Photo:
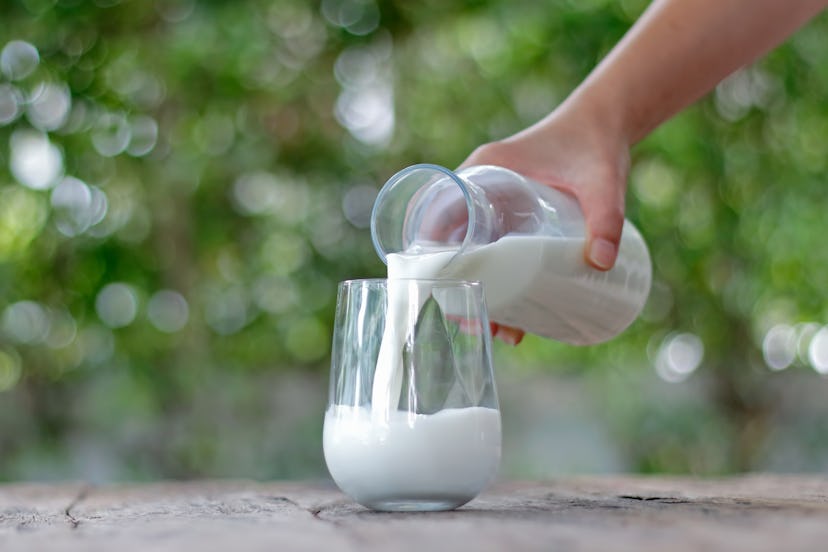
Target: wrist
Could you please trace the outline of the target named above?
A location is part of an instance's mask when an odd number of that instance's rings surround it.
[[[616,97],[610,97],[593,89],[589,82],[585,82],[573,92],[559,107],[556,111],[560,111],[560,116],[570,120],[580,128],[591,130],[602,137],[603,141],[608,141],[620,148],[628,149],[643,137],[638,129],[634,118]]]

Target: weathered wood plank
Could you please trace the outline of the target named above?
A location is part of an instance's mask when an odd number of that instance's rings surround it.
[[[525,550],[702,550],[820,550],[828,543],[828,478],[813,476],[781,476],[759,475],[718,480],[681,478],[621,477],[576,478],[540,483],[502,483],[456,512],[421,514],[374,513],[354,504],[328,484],[272,483],[220,481],[91,487],[80,484],[0,486],[0,550],[12,552],[20,550],[122,550],[245,550],[426,550],[430,549]]]
[[[0,543],[4,537],[18,533],[26,533],[53,526],[62,526],[71,522],[66,513],[67,508],[74,503],[85,494],[86,485],[81,483],[67,483],[59,485],[24,484],[0,486]]]

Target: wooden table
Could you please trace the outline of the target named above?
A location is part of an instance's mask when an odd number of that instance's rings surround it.
[[[227,481],[94,486],[83,484],[8,484],[0,486],[0,548],[3,552],[67,550],[100,551],[265,551],[296,550],[335,551],[404,550],[434,552],[441,550],[508,551],[537,550],[665,551],[676,552],[687,550],[812,551],[828,550],[828,477],[755,475],[717,480],[656,477],[583,477],[544,482],[507,482],[498,484],[459,510],[442,513],[408,514],[375,513],[356,505],[328,484]]]

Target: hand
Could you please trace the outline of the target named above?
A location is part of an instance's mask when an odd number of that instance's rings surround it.
[[[584,254],[587,263],[599,270],[609,270],[615,263],[624,220],[625,195],[629,168],[629,146],[624,139],[594,113],[565,104],[549,116],[535,125],[509,138],[480,146],[462,163],[461,167],[486,164],[499,165],[515,171],[531,179],[571,194],[578,200],[584,213],[587,229],[587,239]],[[508,343],[517,344],[524,334],[521,330],[497,325],[495,336]]]
[[[462,163],[461,167],[485,164],[499,165],[515,171],[533,180],[567,192],[577,198],[584,212],[588,235],[584,254],[587,263],[600,270],[609,270],[615,262],[624,219],[624,202],[629,164],[629,147],[608,128],[601,128],[600,122],[570,110],[560,109],[537,124],[505,140],[489,143],[479,147]]]
[[[505,342],[511,345],[515,345],[519,344],[525,333],[518,329],[500,325],[494,322],[489,322],[490,332],[492,336],[496,336]],[[480,335],[482,332],[482,326],[479,320],[465,318],[450,315],[446,315],[446,318],[458,324],[460,331],[469,335]]]
[[[535,125],[509,138],[478,147],[461,166],[492,164],[509,168],[531,179],[570,193],[579,201],[585,216],[588,236],[584,254],[587,263],[600,270],[609,270],[615,262],[624,218],[624,198],[629,167],[629,148],[663,122],[710,90],[724,77],[777,44],[828,5],[828,0],[800,0],[782,3],[777,0],[704,1],[661,0],[652,2],[636,24],[556,111]],[[517,330],[498,328],[497,335],[514,344]]]

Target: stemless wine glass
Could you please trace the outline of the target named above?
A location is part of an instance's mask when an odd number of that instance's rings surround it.
[[[481,283],[445,280],[394,280],[368,279],[346,281],[339,284],[332,352],[329,405],[325,415],[323,445],[327,466],[335,482],[350,498],[372,509],[391,511],[420,511],[453,509],[476,497],[494,478],[501,457],[501,426],[491,358],[491,335]]]

